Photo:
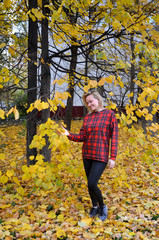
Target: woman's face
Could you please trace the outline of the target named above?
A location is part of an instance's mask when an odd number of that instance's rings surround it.
[[[88,108],[89,108],[91,112],[96,111],[97,111],[99,107],[99,103],[98,99],[94,98],[94,97],[92,94],[86,97],[86,102],[88,106]]]

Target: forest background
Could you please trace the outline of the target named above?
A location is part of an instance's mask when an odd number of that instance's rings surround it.
[[[65,0],[61,1],[47,0],[35,0],[25,1],[3,0],[0,4],[1,33],[0,38],[0,116],[1,120],[0,133],[1,140],[0,147],[0,158],[1,162],[0,177],[0,239],[126,239],[158,239],[159,235],[157,227],[159,219],[158,202],[158,196],[159,132],[158,116],[159,70],[158,62],[159,58],[159,33],[158,29],[159,19],[159,2],[155,0],[151,1],[143,0],[115,1],[83,0],[79,1]],[[82,120],[72,120],[73,101],[77,88],[86,93],[90,89],[97,89],[103,97],[106,107],[115,111],[119,124],[119,149],[116,167],[111,171],[106,170],[100,183],[109,209],[108,218],[104,223],[97,219],[88,219],[89,200],[83,169],[81,155],[81,144],[70,143],[66,136],[59,134],[62,130],[59,124],[64,123],[68,129],[77,133],[82,125]],[[59,106],[66,107],[64,119],[52,118],[50,113],[55,113]],[[54,86],[67,84],[67,91],[58,92]],[[58,76],[52,80],[50,76]]]

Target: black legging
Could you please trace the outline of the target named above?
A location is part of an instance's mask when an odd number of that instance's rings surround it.
[[[100,178],[107,164],[103,162],[99,161],[92,160],[88,159],[83,159],[84,166],[88,182],[88,188],[92,203],[93,206],[97,206],[98,203],[100,207],[103,207],[104,203],[103,204],[103,199],[102,194],[100,190],[97,185]]]

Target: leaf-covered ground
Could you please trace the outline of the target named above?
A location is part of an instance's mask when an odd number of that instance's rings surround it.
[[[10,240],[13,239],[68,239],[72,240],[83,239],[100,239],[98,240],[113,239],[119,240],[126,239],[148,239],[155,240],[159,239],[159,198],[158,200],[159,187],[158,166],[155,164],[148,165],[142,161],[142,149],[131,141],[128,141],[128,136],[125,131],[120,131],[119,146],[119,154],[116,163],[116,167],[112,170],[106,169],[100,181],[99,185],[102,190],[105,202],[108,207],[108,219],[103,222],[98,219],[90,219],[88,214],[90,207],[90,199],[87,191],[86,180],[82,164],[81,149],[82,143],[70,143],[70,150],[72,158],[72,165],[69,171],[61,171],[62,167],[57,160],[57,165],[61,180],[52,189],[48,190],[36,189],[33,183],[22,179],[22,167],[26,162],[25,151],[26,138],[25,127],[22,125],[2,125],[0,129],[5,135],[1,137],[1,143],[0,147],[1,153],[5,153],[5,159],[1,163],[1,175],[10,169],[10,178],[12,174],[11,170],[16,168],[16,181],[9,180],[6,184],[0,184],[0,239]],[[80,121],[73,121],[72,132],[78,132],[82,122]],[[158,147],[157,140],[155,145]]]

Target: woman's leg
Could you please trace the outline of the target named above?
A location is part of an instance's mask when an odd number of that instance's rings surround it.
[[[86,174],[87,180],[88,182],[90,171],[91,173],[91,169],[93,161],[89,159],[84,159],[83,161]],[[92,204],[95,208],[97,205],[97,201],[95,196],[93,192],[91,191],[89,191],[89,186],[88,188],[89,194],[91,198]]]
[[[97,206],[97,202],[101,208],[105,204],[103,203],[103,199],[101,191],[98,187],[97,185],[100,178],[106,166],[106,163],[98,161],[88,159],[84,159],[84,166],[88,182],[88,188],[89,192],[92,202],[93,206]]]

